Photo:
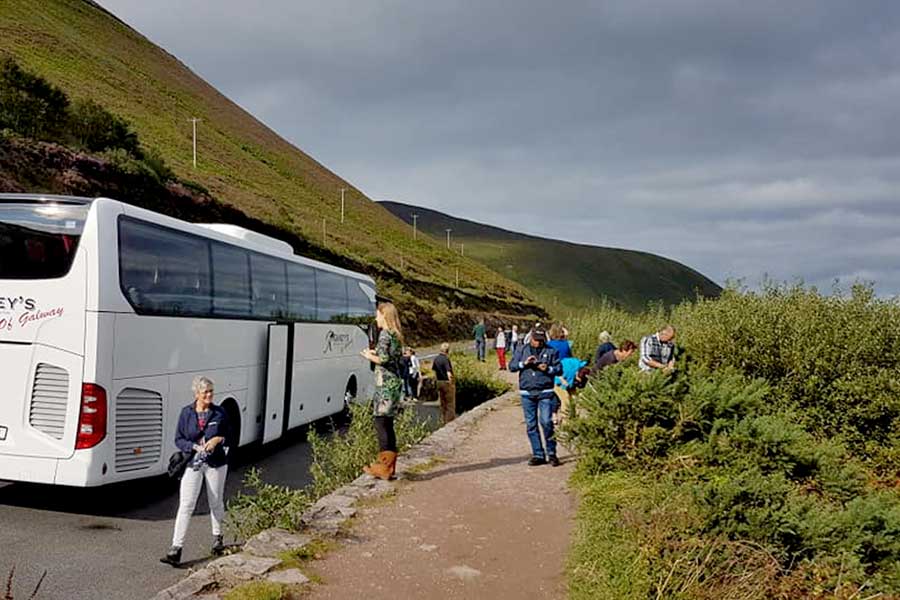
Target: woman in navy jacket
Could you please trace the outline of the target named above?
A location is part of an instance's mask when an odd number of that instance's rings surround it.
[[[206,485],[214,538],[212,549],[213,554],[220,554],[224,551],[222,524],[225,515],[224,500],[224,489],[227,472],[227,449],[225,445],[228,434],[227,414],[222,407],[212,404],[214,383],[206,377],[198,376],[192,381],[193,402],[181,410],[176,431],[175,443],[179,450],[192,456],[182,478],[179,497],[179,506],[175,523],[172,546],[161,561],[175,566],[180,563],[183,545],[190,518],[193,512],[204,481]]]

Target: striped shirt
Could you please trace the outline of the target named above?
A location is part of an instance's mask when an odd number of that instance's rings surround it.
[[[665,365],[673,358],[675,345],[672,341],[664,342],[660,341],[658,333],[645,336],[641,339],[641,355],[639,363],[639,368],[643,371],[649,371],[653,369],[646,361],[651,360],[661,363]]]

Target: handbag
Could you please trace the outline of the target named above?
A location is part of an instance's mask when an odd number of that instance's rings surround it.
[[[175,479],[180,479],[183,475],[190,461],[191,453],[176,451],[170,456],[167,469],[168,477]]]

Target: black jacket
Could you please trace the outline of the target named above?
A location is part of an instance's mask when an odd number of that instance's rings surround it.
[[[227,414],[223,408],[217,405],[210,405],[209,409],[210,413],[209,418],[204,429],[200,429],[193,402],[183,408],[179,417],[175,438],[175,443],[179,450],[193,455],[193,445],[199,443],[203,439],[207,440],[217,436],[223,436],[226,440],[217,446],[207,460],[207,464],[214,468],[227,464],[227,454],[224,447],[229,443],[229,428]]]

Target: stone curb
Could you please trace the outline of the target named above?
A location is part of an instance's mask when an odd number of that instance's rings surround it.
[[[460,435],[497,407],[518,397],[517,392],[512,391],[478,405],[432,433],[419,443],[399,456],[396,481],[385,481],[363,474],[350,483],[319,499],[300,517],[305,530],[298,534],[279,529],[267,529],[246,541],[241,552],[220,558],[193,572],[176,584],[157,593],[151,600],[182,600],[192,598],[204,598],[212,600],[220,596],[214,591],[242,582],[266,576],[274,582],[293,575],[295,583],[302,583],[302,574],[298,574],[276,575],[271,571],[283,562],[276,557],[283,552],[302,548],[313,540],[314,536],[333,535],[357,512],[356,503],[360,498],[376,498],[390,494],[395,490],[397,482],[408,478],[409,470],[427,463],[437,457],[448,454],[464,443],[469,436]]]

